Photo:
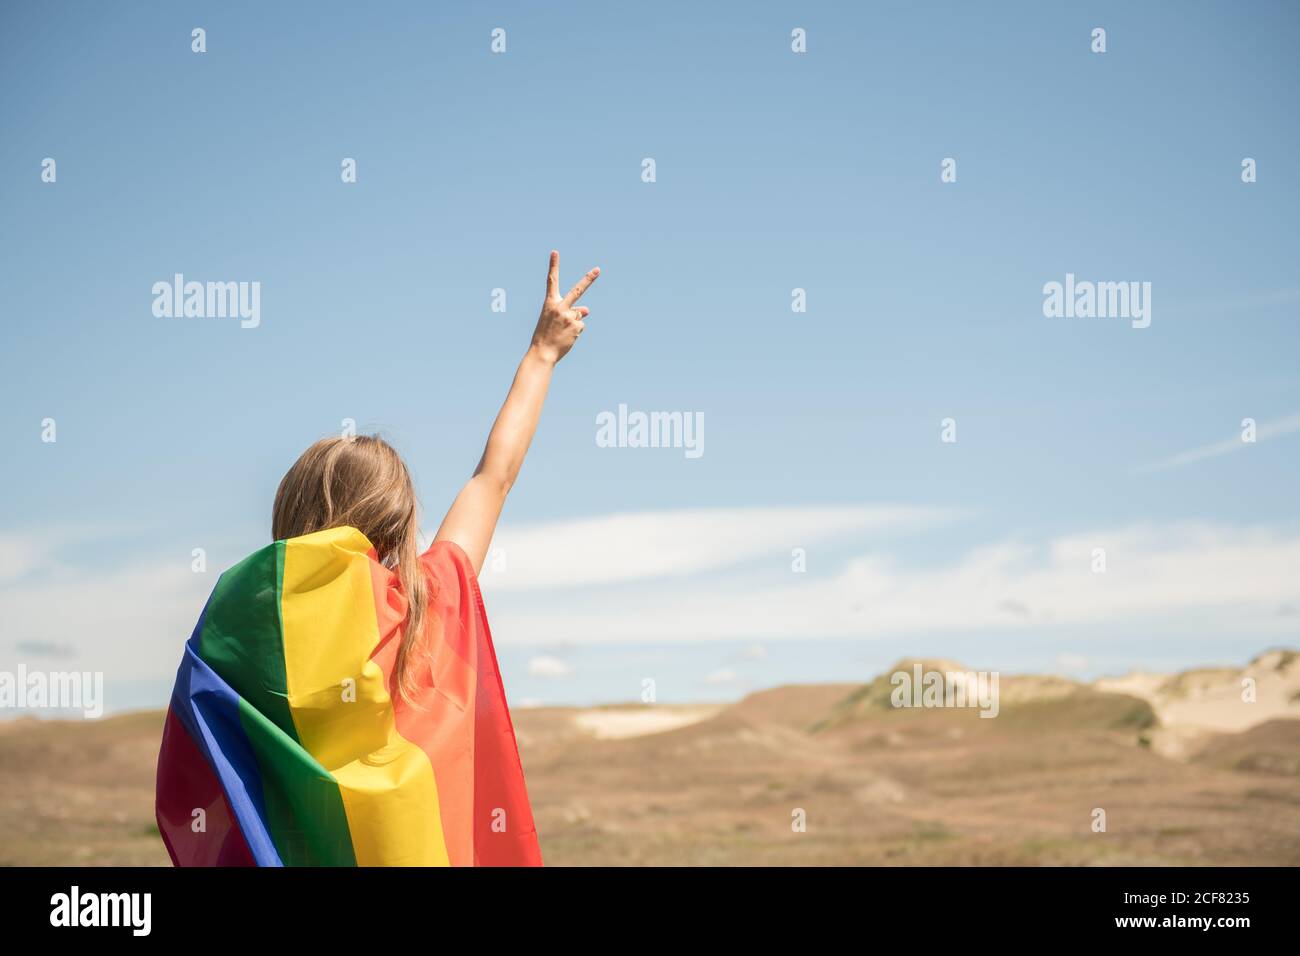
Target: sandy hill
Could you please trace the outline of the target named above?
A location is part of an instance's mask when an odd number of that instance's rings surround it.
[[[1226,668],[1196,669],[1170,675],[1135,673],[1119,678],[1098,680],[1094,686],[1101,690],[1132,695],[1149,701],[1163,725],[1219,732],[1242,731],[1274,719],[1300,717],[1300,654],[1289,650],[1271,650],[1256,657],[1244,668]]]
[[[889,705],[889,675],[916,662],[909,660],[864,684],[788,686],[756,693],[733,705],[518,709],[514,716],[545,857],[551,864],[1300,864],[1300,731],[1295,698],[1296,654],[1272,650],[1242,668],[1204,669],[1169,675],[1135,675],[1090,683],[1030,675],[1001,676],[999,716],[985,720],[973,709],[897,709]],[[0,724],[0,863],[164,864],[166,859],[152,822],[153,765],[163,718],[155,711],[88,723],[21,719]],[[1254,680],[1256,703],[1241,702],[1241,679]],[[1107,831],[1092,832],[1093,812],[1106,811]],[[963,672],[953,661],[920,661],[924,666]]]

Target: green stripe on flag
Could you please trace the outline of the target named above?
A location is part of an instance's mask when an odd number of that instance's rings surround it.
[[[288,701],[281,616],[284,542],[276,542],[245,559],[222,575],[212,597],[199,639],[200,656],[238,695],[240,720],[258,760],[269,827],[278,852],[286,865],[355,866],[356,862],[342,798],[336,780],[301,746]]]

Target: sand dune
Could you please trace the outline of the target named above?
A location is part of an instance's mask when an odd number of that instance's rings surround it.
[[[1221,668],[1192,670],[1172,675],[1134,673],[1121,678],[1099,680],[1093,685],[1101,690],[1132,695],[1148,701],[1165,727],[1217,732],[1239,732],[1275,719],[1300,717],[1300,654],[1291,651],[1273,650],[1260,655],[1243,669]]]
[[[1297,654],[1281,650],[1261,655],[1245,668],[1203,669],[1172,675],[1134,675],[1087,684],[1050,676],[1018,675],[1002,679],[1000,715],[986,720],[970,709],[897,710],[888,704],[889,672],[863,684],[789,686],[756,693],[733,705],[519,709],[514,716],[545,858],[549,864],[1203,864],[1300,864],[1300,730],[1296,702]],[[21,719],[0,724],[0,863],[166,864],[152,819],[153,767],[163,715],[154,711],[88,723]],[[1241,679],[1254,679],[1255,703],[1241,700]],[[1105,832],[1092,828],[1098,809],[1105,812]]]
[[[573,720],[576,727],[598,739],[617,739],[643,736],[663,732],[696,723],[714,715],[722,709],[721,705],[695,706],[647,706],[643,707],[592,708],[574,713]]]

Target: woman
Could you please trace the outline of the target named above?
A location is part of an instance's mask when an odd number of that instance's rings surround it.
[[[273,510],[273,543],[222,574],[188,643],[168,713],[158,765],[156,807],[159,829],[175,865],[541,865],[536,833],[477,579],[504,503],[533,437],[554,366],[575,344],[589,310],[576,303],[600,272],[594,268],[561,298],[558,253],[552,251],[541,316],[474,474],[457,496],[428,550],[419,555],[416,498],[406,466],[390,445],[376,437],[322,439],[306,450],[280,483]]]

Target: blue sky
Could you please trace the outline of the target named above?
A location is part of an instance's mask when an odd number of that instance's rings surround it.
[[[1100,672],[1243,661],[1266,646],[1296,643],[1300,546],[1297,179],[1300,10],[1290,3],[658,4],[652,10],[587,3],[315,5],[7,3],[0,10],[0,270],[5,296],[0,392],[7,465],[0,474],[0,664],[105,668],[111,708],[162,702],[187,631],[218,571],[266,542],[273,489],[298,452],[347,418],[386,435],[409,459],[432,527],[472,468],[538,312],[548,249],[562,250],[562,283],[599,264],[587,334],[558,372],[536,442],[504,516],[505,569],[483,579],[512,699],[574,703],[634,698],[649,675],[665,700],[720,698],[789,680],[863,680],[904,654],[944,654],[984,668]],[[151,285],[180,272],[192,280],[261,282],[261,325],[153,316]],[[618,407],[702,413],[706,454],[595,446],[595,415]],[[1043,284],[1078,278],[1152,283],[1152,323],[1043,317]],[[665,567],[654,527],[673,527],[681,558]],[[1091,546],[1107,547],[1106,592],[1086,565]],[[1247,416],[1262,427],[1256,444],[1233,444]],[[193,547],[208,550],[208,577],[189,571]],[[1090,52],[1092,28],[1107,29],[1107,53]],[[358,182],[340,182],[342,158],[356,158]],[[940,183],[940,161],[956,158],[957,182]],[[939,442],[944,417],[957,420],[958,442]],[[808,550],[808,572],[790,571],[793,548]],[[807,54],[790,51],[793,28],[807,30]],[[1257,160],[1258,182],[1241,182],[1242,158]],[[793,288],[807,289],[807,313],[790,311]],[[191,52],[192,28],[207,30],[207,53]],[[490,311],[492,289],[507,289],[507,312]],[[57,420],[57,443],[39,440],[45,417]],[[40,181],[45,157],[57,160],[57,182]],[[506,53],[488,48],[496,27],[506,29]],[[644,158],[656,160],[657,182],[641,181]]]

